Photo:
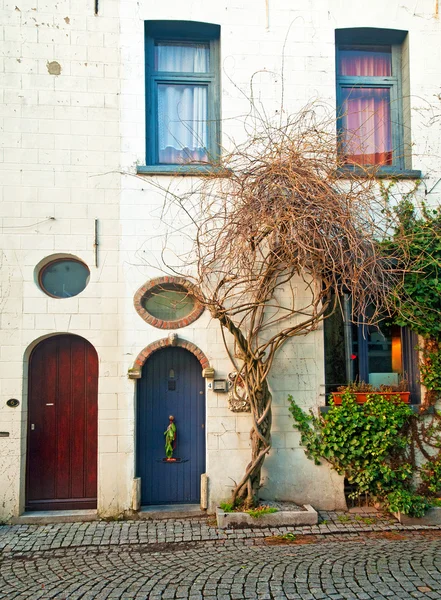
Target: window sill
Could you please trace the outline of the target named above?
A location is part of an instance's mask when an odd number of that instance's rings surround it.
[[[217,167],[210,165],[151,165],[145,166],[137,165],[137,175],[155,175],[178,176],[209,176],[216,175],[220,177],[229,177],[231,173],[229,170],[221,167]]]
[[[360,177],[369,177],[373,176],[379,179],[410,179],[417,180],[422,178],[422,173],[420,170],[402,169],[394,167],[366,167],[366,168],[348,165],[337,169],[337,177],[344,178],[349,176]]]

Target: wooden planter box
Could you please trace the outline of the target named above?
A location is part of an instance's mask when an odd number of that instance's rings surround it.
[[[387,398],[395,397],[399,396],[400,400],[405,403],[410,403],[410,392],[351,392],[356,398],[356,402],[361,404],[366,402],[369,396],[374,394],[383,396]],[[331,393],[335,405],[341,405],[343,393]]]

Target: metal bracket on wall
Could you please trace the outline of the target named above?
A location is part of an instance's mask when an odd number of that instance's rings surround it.
[[[99,244],[98,237],[98,219],[94,219],[94,245],[95,267],[98,267],[98,248]]]

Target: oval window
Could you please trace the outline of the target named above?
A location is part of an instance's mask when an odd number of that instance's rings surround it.
[[[193,292],[194,286],[185,279],[176,277],[165,277],[151,280],[138,290],[134,298],[134,306],[140,316],[148,323],[158,328],[167,329],[185,327],[194,321],[202,314],[204,307],[198,300]]]
[[[39,280],[40,286],[45,293],[53,297],[60,298],[68,298],[77,295],[84,290],[88,283],[90,276],[90,272],[87,266],[79,260],[65,258],[52,261],[42,268],[39,274]]]
[[[193,312],[196,304],[196,300],[183,285],[175,284],[164,284],[153,287],[144,298],[143,305],[146,311],[155,318],[166,321],[175,321],[186,317]]]

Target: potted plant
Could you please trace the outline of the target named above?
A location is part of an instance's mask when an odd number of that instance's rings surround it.
[[[346,392],[352,394],[355,398],[357,403],[365,403],[370,395],[380,395],[386,398],[392,399],[398,398],[405,403],[410,403],[410,394],[408,382],[404,377],[396,386],[390,385],[381,385],[377,387],[362,381],[355,381],[339,387],[337,388],[337,392],[333,392],[331,395],[334,405],[341,405],[343,396]]]

